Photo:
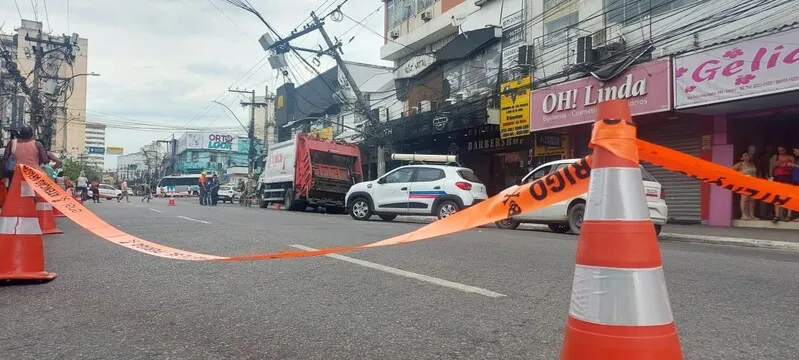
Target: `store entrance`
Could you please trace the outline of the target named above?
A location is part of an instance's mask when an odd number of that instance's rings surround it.
[[[757,169],[757,177],[765,179],[773,177],[773,171],[775,167],[775,161],[778,147],[785,147],[787,154],[792,155],[792,149],[799,146],[799,110],[795,113],[778,113],[763,117],[751,118],[737,118],[729,122],[734,154],[733,163],[738,163],[745,152],[750,153]],[[774,209],[772,205],[757,201],[755,205],[755,216],[764,220],[771,220],[774,216]],[[740,205],[740,195],[735,194],[733,202],[733,219],[741,219],[742,213]],[[799,213],[794,212],[791,217],[795,218],[799,217]]]

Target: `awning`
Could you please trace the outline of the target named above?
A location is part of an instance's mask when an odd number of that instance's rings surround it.
[[[496,40],[500,39],[502,35],[502,29],[495,27],[490,27],[482,29],[469,31],[459,35],[435,53],[437,60],[442,61],[447,61],[461,59],[481,49]]]

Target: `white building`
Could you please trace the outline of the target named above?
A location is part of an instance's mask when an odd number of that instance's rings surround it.
[[[104,169],[106,124],[86,122],[85,127],[85,146],[86,152],[85,159],[87,163],[99,168],[100,169]]]
[[[118,181],[132,181],[139,178],[141,174],[146,173],[147,169],[146,158],[143,152],[130,153],[132,154],[121,155],[117,157],[117,177]]]

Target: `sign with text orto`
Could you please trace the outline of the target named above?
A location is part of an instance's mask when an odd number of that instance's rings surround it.
[[[623,99],[628,101],[633,116],[662,112],[671,110],[670,59],[662,59],[633,66],[612,80],[603,83],[591,76],[585,78],[534,90],[532,92],[530,110],[530,130],[534,132],[547,129],[552,129],[594,122],[596,114],[596,105],[600,102],[608,100]]]
[[[712,49],[676,58],[674,62],[674,90],[675,108],[681,109],[785,92],[799,89],[799,29],[793,30],[735,43]]]
[[[516,80],[508,82],[502,84],[500,90],[500,137],[503,139],[529,135],[530,129],[530,93],[531,77],[525,77],[520,80]]]

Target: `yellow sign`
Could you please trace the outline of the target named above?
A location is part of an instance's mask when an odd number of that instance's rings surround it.
[[[333,140],[333,127],[331,126],[332,127],[327,127],[316,130],[310,132],[309,135],[317,137],[328,140]]]
[[[534,133],[534,156],[545,156],[560,155],[564,158],[568,157],[569,143],[569,139],[568,135],[559,133]]]
[[[284,107],[284,99],[283,95],[279,95],[281,96],[278,96],[276,104],[276,109],[280,109]]]
[[[530,131],[530,93],[531,77],[528,76],[521,79],[508,82],[502,84],[500,90],[500,138],[504,139],[529,135]]]
[[[124,148],[122,147],[117,147],[109,146],[107,147],[106,148],[106,154],[111,155],[122,155],[124,150]]]

